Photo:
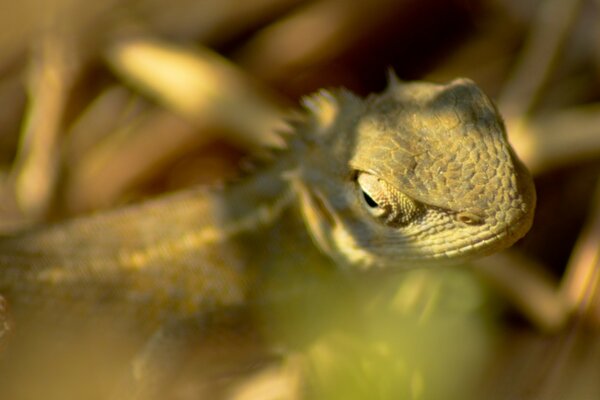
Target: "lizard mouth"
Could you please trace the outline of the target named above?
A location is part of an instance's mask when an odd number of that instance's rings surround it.
[[[499,221],[495,228],[485,229],[486,219],[481,211],[476,214],[471,212],[451,210],[424,203],[419,203],[423,209],[417,219],[429,219],[434,225],[424,230],[420,229],[416,223],[409,223],[402,227],[394,228],[381,224],[381,229],[364,221],[358,224],[352,208],[333,208],[327,196],[314,187],[309,188],[302,184],[301,188],[305,199],[305,204],[310,211],[307,225],[321,250],[333,258],[341,260],[345,264],[357,266],[361,269],[368,269],[374,267],[402,267],[455,264],[494,253],[510,246],[525,234],[531,224],[531,212],[524,212],[513,216],[513,221]],[[455,236],[445,232],[450,225],[455,228],[460,228],[461,233]],[[422,242],[424,235],[434,239]]]

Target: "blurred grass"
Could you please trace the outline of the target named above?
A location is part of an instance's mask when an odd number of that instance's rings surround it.
[[[512,314],[501,318],[502,296],[488,293],[488,287],[464,272],[415,272],[389,284],[384,301],[376,295],[349,331],[335,330],[303,348],[302,370],[307,371],[316,398],[462,398],[479,386],[486,398],[593,398],[600,390],[590,377],[600,369],[593,350],[587,354],[569,353],[568,341],[598,349],[598,333],[588,326],[598,324],[599,245],[596,210],[600,201],[594,194],[600,174],[600,6],[597,1],[435,0],[379,0],[371,2],[276,0],[173,0],[85,2],[81,0],[28,0],[15,3],[3,0],[0,6],[0,144],[1,179],[0,228],[7,233],[22,228],[114,206],[197,184],[213,184],[237,176],[245,155],[260,157],[263,143],[276,144],[281,114],[302,96],[322,87],[345,85],[363,95],[384,88],[386,68],[392,67],[402,79],[446,80],[462,75],[476,80],[492,97],[497,97],[516,150],[535,174],[539,200],[536,221],[530,234],[515,247],[520,257],[502,259],[517,271],[530,261],[544,266],[557,281],[568,270],[568,287],[577,316],[567,329],[548,337]],[[317,310],[328,297],[336,305],[345,297],[333,285],[302,301],[301,306]],[[281,316],[283,337],[290,328],[319,323]],[[578,392],[566,383],[578,370]],[[540,389],[550,381],[559,386],[552,392]]]

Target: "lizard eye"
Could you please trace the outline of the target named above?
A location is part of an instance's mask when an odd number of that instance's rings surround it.
[[[363,172],[359,172],[356,177],[356,181],[360,190],[363,204],[369,213],[374,217],[385,224],[394,227],[404,226],[416,218],[424,210],[421,205],[399,191],[385,181],[369,173]]]
[[[367,192],[363,191],[363,197],[366,203],[369,207],[374,209],[379,207],[379,205],[377,203]]]

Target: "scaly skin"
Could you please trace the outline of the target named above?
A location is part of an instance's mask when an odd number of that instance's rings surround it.
[[[293,124],[287,147],[270,166],[255,174],[219,190],[197,189],[140,205],[24,233],[0,242],[0,291],[6,298],[15,327],[13,337],[20,337],[19,327],[35,319],[34,327],[58,325],[56,316],[85,320],[98,315],[109,320],[113,317],[148,336],[166,323],[247,304],[261,295],[261,285],[271,270],[284,267],[296,272],[317,264],[350,271],[444,265],[496,252],[511,245],[531,227],[535,197],[531,178],[510,147],[501,120],[492,103],[472,82],[462,79],[443,85],[392,82],[386,91],[363,100],[346,91],[322,92],[304,101],[309,113]]]
[[[492,253],[508,247],[527,232],[532,222],[535,194],[531,178],[508,144],[502,121],[490,100],[469,80],[457,80],[445,86],[422,83],[401,84],[393,81],[385,93],[361,100],[346,91],[333,96],[325,92],[307,101],[314,117],[292,143],[297,165],[297,187],[302,195],[305,220],[318,245],[341,265],[356,268],[438,265]]]

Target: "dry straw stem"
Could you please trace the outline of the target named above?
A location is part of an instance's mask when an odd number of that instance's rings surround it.
[[[592,105],[570,110],[558,111],[553,115],[532,117],[531,113],[549,76],[556,65],[563,46],[570,33],[574,22],[580,13],[582,0],[550,0],[541,4],[534,20],[527,40],[510,78],[505,84],[498,101],[499,107],[506,121],[511,142],[519,155],[535,175],[564,165],[598,156],[600,152],[600,105]]]
[[[235,141],[255,151],[260,147],[281,147],[283,142],[276,132],[285,128],[282,119],[284,113],[272,94],[268,94],[249,82],[248,78],[229,62],[206,48],[185,48],[150,39],[133,39],[121,41],[110,47],[107,53],[108,62],[118,74],[167,108],[183,116],[197,126],[198,130],[207,131],[211,126],[225,128]]]
[[[600,154],[600,103],[596,103],[557,111],[550,115],[535,117],[523,122],[518,128],[513,125],[512,130],[519,129],[518,133],[511,135],[511,141],[516,151],[532,173],[538,175],[571,164],[597,158]]]
[[[78,213],[110,206],[122,196],[134,183],[142,180],[151,173],[192,147],[198,147],[208,139],[198,133],[191,124],[178,116],[163,110],[152,110],[143,112],[127,121],[113,131],[72,164],[65,185],[65,200],[67,208],[72,212]]]
[[[271,24],[255,35],[239,50],[234,59],[254,74],[265,79],[274,80],[286,79],[309,66],[314,66],[332,59],[348,49],[387,18],[395,12],[397,8],[404,6],[405,2],[393,0],[377,0],[366,2],[355,2],[351,4],[345,0],[323,0],[311,2]]]
[[[283,143],[277,132],[284,129],[282,101],[252,81],[237,67],[208,49],[200,47],[193,48],[177,46],[153,39],[137,38],[120,40],[108,48],[106,58],[117,74],[160,104],[163,108],[154,108],[146,106],[122,89],[109,88],[90,104],[71,129],[67,156],[70,169],[65,185],[65,198],[69,211],[78,212],[109,206],[132,185],[191,148],[198,148],[212,139],[210,132],[225,133],[231,141],[252,152],[259,153],[266,147],[282,147]],[[103,134],[96,132],[101,125]]]
[[[156,35],[163,37],[176,38],[180,41],[191,41],[209,44],[220,43],[225,43],[238,38],[297,6],[307,0],[190,0],[146,0],[142,2],[128,0],[120,3],[129,9],[127,15],[133,16],[132,21],[127,21],[139,28],[139,15],[143,18],[144,28]],[[80,0],[83,4],[87,4],[86,0]]]
[[[66,101],[77,70],[76,59],[73,49],[65,38],[49,34],[41,38],[34,50],[27,77],[28,89],[28,103],[21,134],[18,152],[12,173],[15,181],[15,193],[18,204],[27,218],[35,220],[44,215],[48,208],[54,194],[58,166],[59,136]]]
[[[12,325],[9,318],[8,304],[4,297],[0,293],[0,352],[2,349],[3,340],[7,334],[11,329]]]
[[[545,267],[515,251],[506,251],[473,262],[477,273],[484,278],[500,293],[506,298],[537,327],[545,332],[557,331],[564,326],[570,314],[568,304],[557,289],[557,284],[545,271]]]
[[[534,324],[544,332],[552,332],[564,328],[569,318],[574,314],[587,324],[600,328],[600,181],[592,204],[594,208],[587,224],[580,236],[574,249],[565,274],[560,286],[545,272],[545,268],[526,256],[513,251],[508,251],[475,261],[476,272],[485,278]]]
[[[588,221],[577,241],[568,264],[566,274],[563,280],[561,290],[570,307],[576,311],[578,316],[600,329],[600,179],[596,187],[596,193],[592,202],[593,208]]]
[[[524,48],[520,55],[509,79],[505,84],[498,101],[502,113],[509,121],[526,117],[534,106],[549,76],[555,65],[563,45],[579,12],[582,0],[548,0],[540,4],[539,9],[533,22]]]

